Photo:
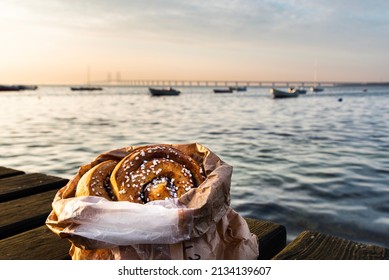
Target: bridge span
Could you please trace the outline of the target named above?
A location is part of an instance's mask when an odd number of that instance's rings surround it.
[[[95,81],[91,83],[98,85],[116,85],[138,87],[231,87],[229,86],[238,87],[297,87],[309,87],[313,86],[330,87],[340,84],[338,82],[324,81],[317,82],[307,81],[248,81],[216,80],[164,80],[142,79],[137,79],[129,80],[121,79],[119,80],[115,80]]]

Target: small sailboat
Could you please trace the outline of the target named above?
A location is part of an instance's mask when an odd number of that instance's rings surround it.
[[[317,82],[317,60],[315,60],[314,69],[314,81],[313,86],[309,89],[313,92],[320,92],[324,91],[324,88],[320,87],[318,83]]]
[[[104,89],[101,87],[95,86],[91,86],[90,83],[90,68],[88,64],[87,75],[87,85],[81,86],[73,86],[69,88],[73,91],[100,91]]]

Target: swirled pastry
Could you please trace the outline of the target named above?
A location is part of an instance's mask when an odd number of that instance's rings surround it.
[[[76,192],[76,196],[101,196],[109,200],[116,200],[111,188],[110,179],[111,174],[118,162],[114,160],[109,160],[102,162],[92,168],[82,176],[80,180],[77,185]]]
[[[118,200],[122,200],[139,203],[146,203],[150,201],[179,197],[191,189],[199,186],[205,179],[200,165],[193,159],[179,150],[169,145],[156,145],[140,147],[124,158],[118,163],[112,173],[110,180],[112,186],[112,190]]]

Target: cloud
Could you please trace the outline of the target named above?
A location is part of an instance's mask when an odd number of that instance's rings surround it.
[[[43,25],[49,28],[65,29],[76,32],[82,32],[96,36],[113,37],[127,39],[157,40],[182,44],[187,44],[231,46],[260,46],[274,44],[288,43],[291,47],[303,44],[315,46],[325,45],[329,46],[336,41],[341,42],[344,37],[358,40],[362,36],[371,37],[388,30],[389,20],[389,1],[374,1],[374,6],[368,1],[328,1],[320,0],[316,1],[300,0],[232,0],[196,1],[162,0],[158,1],[148,0],[136,1],[114,0],[109,1],[95,0],[74,1],[56,0],[38,0],[34,1],[20,0],[12,1],[31,14],[31,23]]]
[[[113,0],[109,1],[76,1],[52,0],[22,1],[7,1],[22,10],[24,15],[29,14],[20,24],[27,24],[33,26],[41,25],[47,28],[64,29],[76,32],[88,32],[105,36],[127,37],[128,36],[144,38],[170,40],[177,42],[185,42],[201,44],[205,42],[224,43],[232,42],[236,37],[236,41],[253,41],[265,34],[270,34],[288,23],[284,22],[289,18],[290,10],[282,9],[282,6],[270,1],[238,1],[234,0],[228,1],[179,1],[175,0],[153,1],[148,0],[136,1]],[[15,25],[18,19],[14,21]]]
[[[91,0],[77,1],[55,0],[2,0],[0,15],[0,30],[10,38],[36,38],[32,34],[40,32],[41,38],[49,38],[54,49],[56,39],[59,44],[74,44],[71,51],[81,56],[93,49],[96,54],[109,60],[120,60],[113,55],[124,57],[145,54],[154,60],[179,57],[180,61],[197,61],[200,57],[205,61],[232,61],[230,65],[244,60],[246,65],[266,60],[280,63],[311,63],[318,54],[328,61],[332,61],[335,68],[338,63],[349,64],[357,60],[362,65],[374,65],[374,60],[382,66],[388,63],[386,57],[389,35],[389,1],[379,0],[372,2],[364,0],[213,0],[186,1],[178,0],[144,0],[140,1],[112,0]],[[9,53],[14,50],[9,46]]]

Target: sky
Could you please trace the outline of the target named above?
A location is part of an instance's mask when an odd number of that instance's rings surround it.
[[[255,81],[314,81],[377,82],[389,81],[389,1],[385,0],[221,0],[194,1],[174,0],[103,0],[0,0],[0,84],[70,84],[101,81],[119,78],[125,80],[202,80]]]

